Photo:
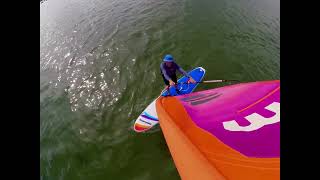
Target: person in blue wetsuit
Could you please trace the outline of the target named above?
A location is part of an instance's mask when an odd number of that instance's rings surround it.
[[[164,58],[162,63],[160,64],[160,68],[161,74],[163,78],[164,82],[167,86],[168,89],[170,86],[174,86],[177,82],[177,78],[176,73],[177,70],[182,74],[188,77],[189,77],[189,82],[192,83],[196,83],[194,79],[185,72],[174,60],[173,56],[169,54],[166,54]]]

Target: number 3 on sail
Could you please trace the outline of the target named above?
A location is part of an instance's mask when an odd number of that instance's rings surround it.
[[[241,126],[234,120],[223,122],[223,125],[226,130],[233,131],[253,131],[261,128],[264,126],[280,122],[280,103],[278,102],[274,102],[271,104],[264,108],[275,113],[275,115],[269,118],[264,117],[257,113],[253,113],[245,117],[251,124],[247,126]]]

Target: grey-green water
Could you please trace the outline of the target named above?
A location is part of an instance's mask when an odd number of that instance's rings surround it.
[[[186,70],[202,65],[207,71],[205,79],[237,79],[243,81],[251,81],[280,79],[280,0],[48,0],[40,4],[40,149],[41,179],[62,179],[66,180],[81,179],[85,180],[94,179],[147,180],[180,179],[159,126],[149,133],[136,134],[130,128],[134,120],[154,98],[158,96],[163,86],[162,80],[159,74],[159,64],[165,52],[173,54],[179,64]],[[226,84],[208,84],[199,86],[197,90],[214,88]]]

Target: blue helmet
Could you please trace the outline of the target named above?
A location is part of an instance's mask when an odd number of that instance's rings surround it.
[[[166,55],[165,56],[163,60],[165,62],[173,62],[174,60],[172,55],[168,54]]]

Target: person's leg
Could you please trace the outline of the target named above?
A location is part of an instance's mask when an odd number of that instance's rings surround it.
[[[164,82],[166,86],[167,85],[168,86],[169,85],[169,81],[165,78],[163,74],[161,74]]]
[[[172,77],[169,78],[171,78],[173,82],[177,83],[177,77],[175,73]]]
[[[170,89],[170,85],[169,87],[170,84],[168,80],[166,80],[163,74],[161,74],[164,82],[167,86],[166,87],[166,88],[168,91],[170,95],[178,95],[177,91],[178,93],[177,85],[173,87],[171,87],[175,89]],[[171,78],[173,82],[177,83],[177,79],[176,75],[174,75],[169,78]]]
[[[171,94],[176,95],[180,94],[179,93],[179,87],[178,89],[179,85],[177,83],[177,77],[175,73],[174,75],[169,78],[173,79],[171,80],[177,84],[174,86],[174,91],[172,88],[171,92],[172,90]]]
[[[169,87],[169,81],[167,80],[166,79],[163,74],[161,74],[164,82],[166,86],[166,89],[170,94],[169,90],[170,85]]]

